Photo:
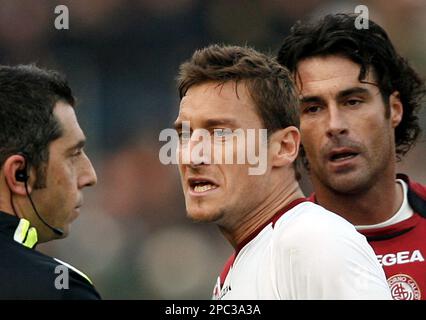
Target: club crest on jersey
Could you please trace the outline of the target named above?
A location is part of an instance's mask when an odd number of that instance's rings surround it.
[[[411,277],[405,274],[396,274],[391,277],[387,280],[391,291],[392,296],[394,300],[421,300],[421,292],[415,280]]]

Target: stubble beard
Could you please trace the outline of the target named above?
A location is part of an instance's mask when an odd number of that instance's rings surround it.
[[[389,166],[393,153],[388,149],[386,158],[377,152],[374,158],[370,157],[364,158],[364,163],[361,167],[354,169],[354,172],[351,172],[339,174],[331,174],[324,170],[313,179],[317,181],[335,194],[352,196],[365,194],[378,183]],[[373,167],[369,164],[375,165]]]
[[[189,218],[192,222],[199,223],[214,223],[219,224],[219,223],[223,218],[226,214],[224,209],[220,208],[205,208],[207,209],[199,208],[191,208],[187,206],[187,218]]]

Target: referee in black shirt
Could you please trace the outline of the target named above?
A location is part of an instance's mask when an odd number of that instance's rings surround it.
[[[96,184],[97,179],[95,171],[84,150],[85,136],[78,123],[74,110],[75,101],[70,88],[64,78],[56,72],[41,69],[31,65],[10,66],[0,66],[0,284],[0,299],[101,299],[91,281],[85,274],[66,263],[40,253],[34,249],[37,243],[67,237],[70,223],[78,217],[83,201],[82,188]]]

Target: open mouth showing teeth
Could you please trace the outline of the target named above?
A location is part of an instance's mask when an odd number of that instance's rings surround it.
[[[331,161],[341,161],[353,158],[357,156],[359,154],[355,153],[348,152],[346,153],[341,153],[332,155],[330,158]]]
[[[197,193],[200,193],[205,192],[209,190],[216,189],[218,186],[208,181],[192,181],[191,183],[190,181],[190,186],[193,191]]]

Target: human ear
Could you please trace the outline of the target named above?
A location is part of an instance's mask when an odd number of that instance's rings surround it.
[[[294,126],[290,126],[283,129],[281,129],[273,133],[270,138],[270,157],[272,164],[272,166],[279,167],[292,164],[296,159],[298,155],[300,143],[300,133],[298,129]]]
[[[389,98],[390,114],[391,123],[393,128],[396,128],[400,123],[402,119],[403,115],[403,105],[400,99],[400,95],[398,91],[396,91],[391,94]]]
[[[27,170],[27,165],[26,163],[27,159],[23,155],[17,154],[11,156],[7,158],[3,165],[2,170],[5,177],[6,182],[7,186],[12,193],[22,195],[26,195],[25,183],[28,178],[26,170]],[[30,186],[27,187],[30,188]]]

